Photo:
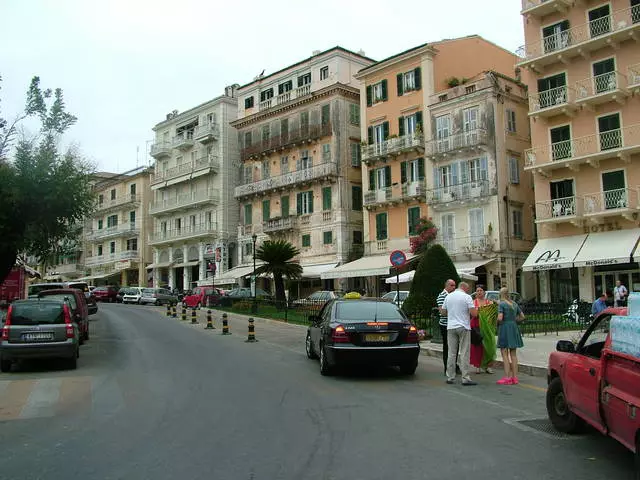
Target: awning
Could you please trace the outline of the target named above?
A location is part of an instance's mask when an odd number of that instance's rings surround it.
[[[366,256],[354,261],[342,265],[322,273],[320,277],[323,279],[329,279],[344,278],[389,275],[391,265],[389,255],[376,255],[372,256]],[[407,261],[415,256],[407,253]]]
[[[302,278],[320,278],[321,274],[336,267],[337,263],[329,263],[327,264],[303,265],[301,265],[303,269]]]
[[[166,268],[172,266],[174,262],[164,262],[160,263],[157,263],[148,265],[146,268],[147,270],[151,269],[162,268]]]
[[[386,279],[385,283],[389,284],[393,284],[397,283],[397,277],[400,283],[408,282],[412,281],[415,274],[415,270],[414,270],[400,274],[398,277],[394,275]],[[458,274],[462,280],[469,281],[477,281],[478,277],[474,275],[458,270]]]
[[[571,268],[574,264],[574,260],[582,247],[588,234],[540,239],[524,263],[522,269],[525,271],[537,271],[566,268]]]
[[[253,265],[246,265],[242,266],[237,266],[225,272],[218,278],[214,278],[214,283],[219,284],[233,284],[237,282],[237,280],[253,273]],[[264,263],[256,263],[256,268],[260,267]]]
[[[589,234],[586,240],[574,260],[574,267],[580,267],[595,266],[628,263],[638,261],[634,256],[640,235],[640,228],[635,229],[621,230]]]
[[[190,267],[195,266],[199,264],[199,261],[189,261],[183,263],[177,264],[173,266],[174,268],[185,267]]]
[[[459,275],[462,273],[469,274],[473,275],[478,267],[483,266],[496,260],[495,258],[489,258],[487,259],[483,259],[465,262],[455,262],[454,265]]]

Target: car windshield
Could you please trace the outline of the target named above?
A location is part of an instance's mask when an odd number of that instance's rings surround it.
[[[133,288],[128,288],[130,289],[125,289],[124,292],[125,295],[138,295],[138,290]]]
[[[337,303],[335,318],[340,321],[352,321],[356,322],[363,321],[401,321],[405,319],[394,304],[386,302],[377,302],[345,301]]]
[[[155,289],[149,288],[145,288],[147,289],[143,289],[143,294],[153,295],[155,293]]]
[[[395,299],[396,293],[397,292],[389,292],[382,296],[382,299],[388,300],[389,299]]]
[[[89,292],[89,287],[87,283],[83,282],[71,282],[68,284],[68,288],[78,289],[84,292]]]
[[[56,284],[50,283],[52,284],[42,284],[30,285],[28,288],[28,295],[37,295],[41,292],[47,290],[63,288],[63,284]]]
[[[49,324],[61,324],[65,323],[64,319],[63,306],[62,302],[52,302],[32,301],[23,303],[14,303],[12,307],[11,320],[11,325],[26,325]]]
[[[69,294],[55,293],[57,294],[48,294],[43,297],[47,299],[48,300],[55,300],[63,302],[65,301],[69,303],[73,309],[77,309],[77,304],[76,299],[73,295]]]

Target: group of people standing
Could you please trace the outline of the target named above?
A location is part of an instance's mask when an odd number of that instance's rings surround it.
[[[509,298],[508,288],[504,287],[500,290],[500,299],[498,304],[485,298],[484,286],[477,285],[475,300],[469,295],[470,287],[466,282],[461,282],[456,290],[455,280],[450,279],[445,282],[443,291],[436,297],[440,315],[439,323],[443,340],[443,361],[448,384],[455,383],[456,374],[461,374],[462,385],[469,386],[478,384],[470,377],[470,364],[476,368],[476,373],[494,373],[491,367],[496,351],[496,324],[497,326],[497,346],[501,351],[505,376],[496,382],[501,385],[518,384],[518,368],[517,349],[523,346],[522,337],[517,323],[524,321],[524,315],[518,305]],[[474,338],[472,342],[472,329]]]

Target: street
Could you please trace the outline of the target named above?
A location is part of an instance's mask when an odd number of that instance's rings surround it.
[[[234,316],[230,336],[222,336],[219,314],[215,312],[215,330],[205,330],[202,311],[197,325],[164,316],[162,308],[100,303],[99,313],[91,318],[91,340],[83,347],[76,372],[31,363],[9,374],[0,374],[0,480],[49,479],[210,479],[223,480],[260,479],[513,479],[633,479],[633,455],[613,440],[594,433],[571,437],[535,430],[535,423],[546,427],[545,380],[523,375],[521,386],[496,386],[497,375],[477,375],[478,387],[446,386],[441,361],[422,355],[416,377],[403,377],[397,371],[347,372],[335,377],[321,377],[317,363],[304,356],[304,328],[261,321],[256,322],[257,343],[247,343],[246,320]]]

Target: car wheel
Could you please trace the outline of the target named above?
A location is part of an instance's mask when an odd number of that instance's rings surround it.
[[[636,435],[636,445],[635,460],[636,476],[636,480],[640,480],[640,433],[639,431]]]
[[[323,344],[320,348],[320,371],[321,375],[325,376],[329,376],[333,374],[334,368],[329,364],[326,353],[326,349]]]
[[[160,306],[161,304],[160,300],[158,299],[157,299],[154,304],[156,306]]]
[[[305,344],[307,357],[310,359],[317,359],[318,357],[314,350],[310,332],[307,332],[307,334]]]
[[[581,430],[584,424],[583,420],[571,411],[567,403],[560,378],[556,377],[550,383],[547,390],[546,401],[546,405],[549,418],[556,429],[565,433],[575,433]]]
[[[67,363],[68,369],[74,370],[77,369],[77,361],[79,354],[79,350],[78,350],[75,355],[70,358],[69,358]]]
[[[400,372],[404,375],[414,375],[418,365],[417,361],[413,362],[408,362],[400,365]]]
[[[0,360],[0,371],[4,373],[9,373],[11,370],[12,362],[9,360]]]

